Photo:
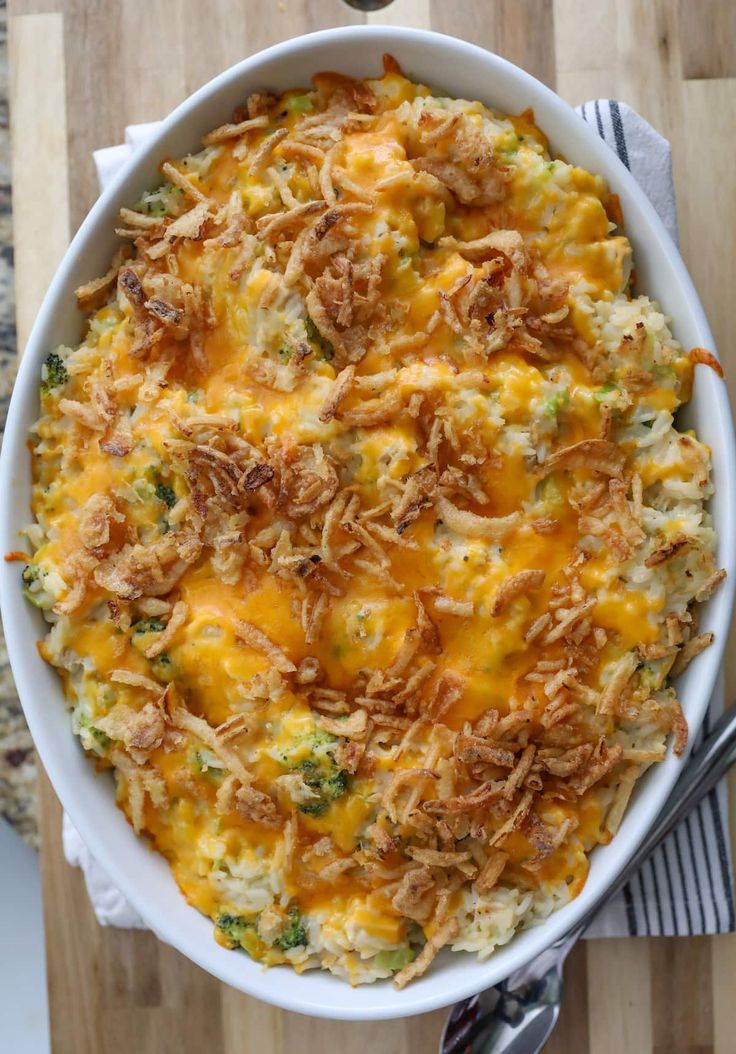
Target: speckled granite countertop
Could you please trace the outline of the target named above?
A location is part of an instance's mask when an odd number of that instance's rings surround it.
[[[0,812],[31,845],[38,847],[38,837],[36,817],[36,768],[32,742],[21,711],[9,666],[5,644],[0,631]],[[0,430],[4,425],[9,398],[15,374],[16,349],[14,313],[12,224],[8,116],[7,17],[5,0],[0,0]]]

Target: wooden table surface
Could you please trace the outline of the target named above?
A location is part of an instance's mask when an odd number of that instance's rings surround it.
[[[55,262],[97,194],[91,151],[120,140],[126,124],[159,118],[212,75],[252,52],[300,32],[364,20],[339,0],[10,0],[11,114],[14,150],[14,197],[19,335],[21,348]],[[672,141],[683,253],[705,304],[732,386],[736,380],[733,276],[736,272],[736,172],[732,138],[736,125],[736,2],[730,0],[398,0],[372,20],[429,27],[465,38],[500,53],[536,75],[574,104],[593,97],[616,97],[632,104]],[[65,865],[60,842],[60,808],[45,778],[41,779],[41,810],[51,1024],[55,1054],[201,1054],[286,1054],[331,1054],[338,1051],[422,1054],[436,1050],[443,1011],[410,1020],[369,1025],[323,1022],[272,1009],[218,983],[148,933],[100,929],[89,906],[80,873]],[[703,1054],[736,1052],[736,935],[711,938],[594,940],[577,946],[566,970],[566,1006],[546,1054]],[[733,699],[734,677],[729,674],[727,698]]]

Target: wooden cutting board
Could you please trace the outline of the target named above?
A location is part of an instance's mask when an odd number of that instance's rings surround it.
[[[339,0],[11,0],[11,106],[19,345],[21,349],[53,269],[97,192],[91,156],[92,149],[120,141],[125,124],[158,118],[222,68],[269,44],[304,31],[363,20]],[[736,334],[732,286],[736,265],[736,175],[732,147],[736,116],[736,4],[729,0],[500,0],[399,0],[371,20],[430,27],[465,38],[503,54],[552,86],[573,104],[598,96],[624,98],[672,140],[683,252],[702,295],[732,384],[736,381]],[[436,1049],[444,1013],[373,1025],[322,1022],[275,1010],[223,986],[146,932],[102,930],[90,909],[81,875],[64,863],[60,835],[61,808],[43,775],[40,791],[51,1026],[54,1054],[287,1054],[352,1053],[429,1054]],[[704,1054],[736,1051],[736,935],[717,938],[591,941],[578,946],[566,967],[566,1007],[547,1054]],[[734,671],[730,671],[726,698],[734,698]]]

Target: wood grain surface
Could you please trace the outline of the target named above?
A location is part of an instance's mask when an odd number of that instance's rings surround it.
[[[215,73],[252,52],[297,33],[362,20],[340,0],[11,0],[11,100],[19,336],[21,347],[53,267],[97,194],[91,150],[120,140],[126,123],[157,119]],[[732,289],[736,263],[736,169],[732,155],[736,122],[736,4],[731,0],[399,0],[369,21],[430,27],[462,37],[502,54],[549,84],[573,104],[598,95],[625,99],[672,141],[683,253],[703,298],[732,387],[736,384],[736,328]],[[66,866],[61,849],[60,808],[46,779],[41,780],[41,811],[51,1021],[54,1054],[200,1054],[331,1054],[335,1053],[428,1054],[436,1049],[444,1011],[404,1021],[362,1025],[317,1021],[272,1009],[218,983],[146,932],[102,930],[90,909],[80,873]],[[714,938],[591,941],[578,946],[567,965],[565,1009],[546,1054],[732,1054],[736,1049],[736,935]],[[734,698],[734,669],[727,670],[727,699]]]

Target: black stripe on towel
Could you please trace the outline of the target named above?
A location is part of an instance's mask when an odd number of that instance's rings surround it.
[[[685,819],[684,826],[686,833],[685,842],[688,847],[691,865],[694,879],[697,902],[700,910],[701,928],[700,933],[706,933],[706,923],[705,910],[695,856],[694,849],[694,831],[693,827],[692,816],[688,815]]]
[[[710,901],[713,907],[716,932],[722,932],[722,926],[718,901],[716,896],[715,887],[708,850],[708,840],[706,834],[704,816],[704,802],[701,801],[695,808],[692,814],[697,818],[697,826],[700,837],[701,852],[710,891]]]
[[[637,928],[633,897],[631,890],[630,883],[626,882],[622,891],[626,914],[629,937],[637,935]]]
[[[727,916],[727,932],[732,932],[734,928],[734,907],[728,851],[726,843],[717,791],[713,789],[706,798],[710,808],[718,856],[718,861],[726,904]],[[709,708],[705,715],[703,725],[705,735],[709,734],[711,727],[711,716]],[[719,927],[720,933],[724,931]]]
[[[669,893],[670,909],[674,933],[677,937],[681,934],[677,917],[674,891],[671,873],[668,852],[668,839],[661,846],[661,855],[664,867],[667,888]]]
[[[616,148],[620,158],[626,167],[630,170],[630,166],[626,141],[619,103],[614,100],[609,100],[609,107],[612,125],[616,142]]]
[[[728,857],[719,805],[715,788],[708,795],[708,800],[710,807],[717,841],[718,859],[728,915],[727,932],[732,932],[734,928],[734,906]]]
[[[659,887],[654,862],[654,855],[649,858],[645,865],[650,874],[654,895],[657,914],[657,921],[659,929],[659,935],[663,935],[665,931]]]
[[[688,894],[688,888],[686,880],[680,843],[680,832],[684,828],[677,826],[671,836],[671,841],[674,849],[681,887],[683,894],[683,900],[686,918],[687,931],[688,935],[693,933],[693,927]]]
[[[646,891],[644,886],[643,875],[643,868],[640,868],[636,876],[639,887],[639,902],[641,906],[645,929],[647,936],[651,936],[652,932],[649,916],[648,904]]]
[[[598,131],[600,137],[605,140],[605,136],[599,105],[599,101],[595,99],[594,106],[596,120]]]

